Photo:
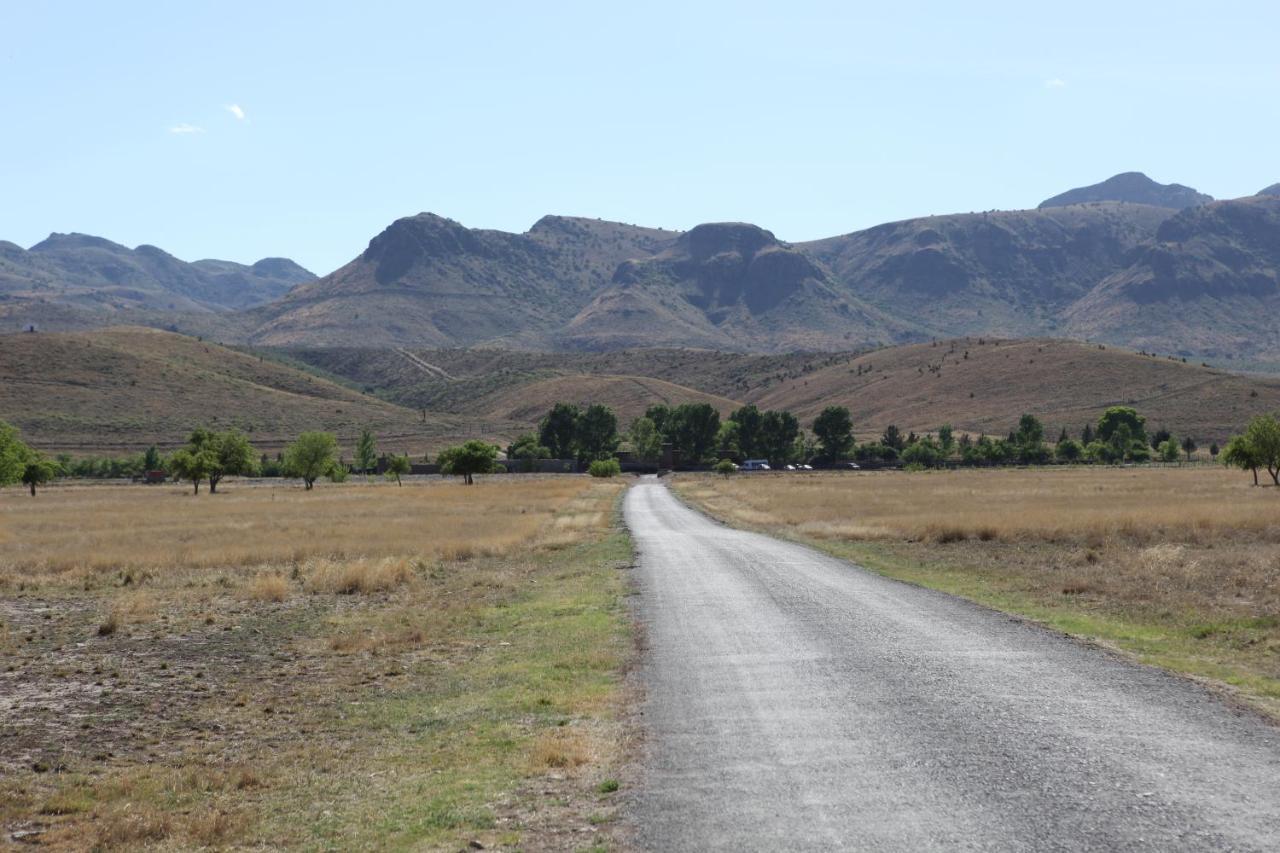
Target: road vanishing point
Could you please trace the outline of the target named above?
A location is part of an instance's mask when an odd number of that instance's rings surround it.
[[[646,478],[625,496],[625,517],[638,549],[636,612],[646,633],[641,680],[642,772],[627,805],[640,848],[655,850],[989,850],[993,851],[1280,850],[1280,730],[1193,683],[962,600],[888,579],[802,546],[723,526],[684,506],[658,479]]]

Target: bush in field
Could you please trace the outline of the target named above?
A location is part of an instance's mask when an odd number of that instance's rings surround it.
[[[1172,435],[1168,435],[1157,448],[1160,461],[1167,463],[1175,463],[1179,461],[1180,455],[1180,448],[1176,439]]]
[[[333,483],[345,483],[348,479],[350,472],[349,467],[343,458],[339,458],[339,460],[330,466],[326,473],[327,478]]]
[[[737,473],[738,469],[737,465],[728,459],[721,459],[715,466],[713,470],[718,474],[727,477]]]
[[[394,479],[397,484],[402,486],[401,477],[410,473],[412,469],[408,454],[404,455],[394,455],[389,458],[385,475],[389,479]]]
[[[306,490],[311,490],[318,479],[331,471],[337,465],[337,440],[333,434],[325,432],[304,432],[285,450],[282,469],[285,476],[302,478]]]
[[[938,466],[942,460],[940,450],[933,440],[926,438],[909,445],[902,452],[901,459],[906,467],[913,470],[934,467]]]
[[[495,470],[498,447],[483,441],[472,439],[461,445],[445,449],[437,458],[441,474],[449,476],[462,476],[466,485],[473,485],[473,475],[490,473]]]
[[[1055,450],[1055,455],[1059,462],[1074,463],[1078,462],[1083,458],[1084,452],[1083,446],[1078,441],[1068,438],[1057,443]]]
[[[591,462],[587,471],[592,477],[605,478],[616,476],[621,474],[621,468],[619,462],[615,459],[598,459]]]

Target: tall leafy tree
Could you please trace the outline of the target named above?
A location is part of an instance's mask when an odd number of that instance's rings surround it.
[[[727,419],[736,424],[738,445],[741,452],[746,458],[753,458],[767,456],[763,434],[764,426],[764,416],[754,404],[748,404],[733,412]]]
[[[906,442],[899,428],[895,425],[889,425],[884,431],[880,443],[885,446],[893,449],[899,453],[905,448]]]
[[[567,459],[575,456],[575,440],[577,436],[577,425],[581,412],[576,405],[565,403],[556,403],[547,415],[540,421],[538,439],[539,443],[549,449],[554,458]]]
[[[1198,448],[1197,444],[1192,437],[1187,436],[1183,441],[1181,446],[1186,455],[1187,461],[1191,461],[1194,453]]]
[[[200,482],[207,478],[216,465],[216,459],[209,448],[195,448],[188,447],[179,450],[172,454],[168,461],[168,469],[177,479],[193,482],[193,493],[198,495]]]
[[[686,403],[678,406],[672,411],[670,421],[670,439],[686,464],[695,465],[708,461],[716,449],[715,444],[720,425],[719,413],[709,403]]]
[[[39,451],[30,450],[27,457],[21,479],[28,487],[32,496],[36,495],[37,486],[50,482],[59,474],[61,469],[57,462],[49,458]]]
[[[672,408],[664,404],[652,404],[646,410],[644,416],[653,422],[658,432],[665,441],[670,441],[670,433],[672,413]]]
[[[364,427],[361,431],[357,444],[355,458],[356,467],[364,474],[367,480],[368,472],[376,467],[377,461],[376,438],[370,429]]]
[[[589,406],[578,419],[574,444],[582,461],[604,460],[612,457],[619,442],[616,414],[607,406],[597,403]]]
[[[0,486],[16,483],[20,481],[25,470],[29,449],[20,439],[17,429],[4,421],[0,421]]]
[[[775,465],[784,465],[792,459],[796,440],[800,432],[799,422],[791,412],[770,410],[764,413],[761,420],[760,435],[761,455]]]
[[[818,415],[813,424],[813,431],[820,444],[821,454],[824,459],[833,462],[847,457],[853,448],[854,441],[851,417],[848,408],[841,406],[828,406]]]
[[[633,420],[628,432],[628,439],[631,445],[633,454],[637,460],[646,465],[656,464],[662,453],[662,437],[653,420],[643,416]]]
[[[1232,437],[1227,443],[1220,453],[1220,460],[1224,465],[1251,471],[1253,476],[1253,482],[1255,486],[1259,485],[1258,469],[1262,466],[1261,460],[1252,447],[1246,437],[1241,435]]]

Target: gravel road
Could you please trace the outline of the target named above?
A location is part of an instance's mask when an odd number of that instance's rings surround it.
[[[628,803],[640,847],[655,850],[1280,850],[1280,731],[1218,700],[1200,687],[949,596],[897,583],[803,547],[721,526],[684,506],[657,480],[646,479],[628,492],[624,514],[639,548],[637,613],[648,634],[642,667],[644,754],[641,782]]]

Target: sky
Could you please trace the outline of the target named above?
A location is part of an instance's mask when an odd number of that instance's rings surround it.
[[[1033,207],[1046,197],[1132,169],[1224,198],[1251,194],[1280,180],[1280,3],[1154,3],[738,2],[559,3],[315,2],[0,2],[0,238],[28,247],[54,231],[92,233],[131,246],[150,242],[187,261],[210,257],[246,262],[284,255],[323,275],[348,261],[395,218],[429,210],[470,226],[523,232],[544,214],[580,215],[681,230],[708,221],[751,221],[792,242],[836,235],[892,220],[937,213]]]

